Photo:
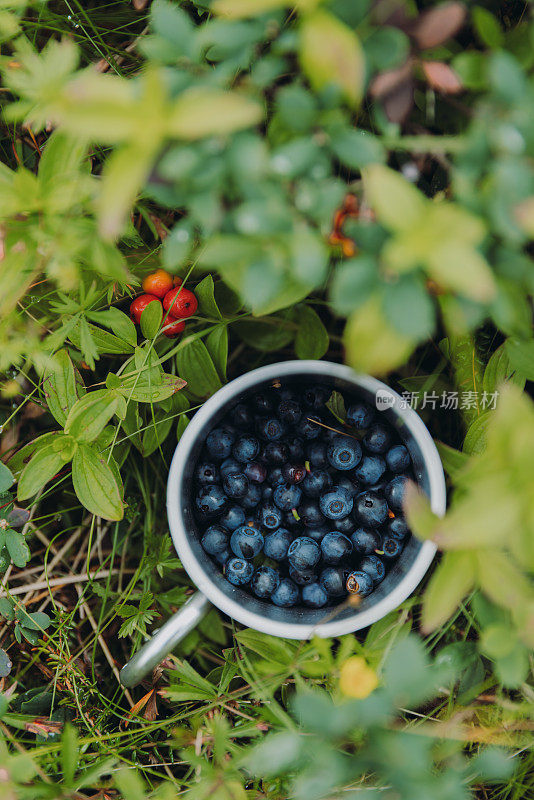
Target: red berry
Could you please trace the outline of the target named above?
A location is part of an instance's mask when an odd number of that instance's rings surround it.
[[[145,292],[154,295],[159,298],[162,299],[173,286],[173,277],[163,269],[159,269],[145,277],[142,283],[142,287]]]
[[[182,279],[176,276],[175,276],[173,280],[173,284],[176,288],[176,286],[181,286],[183,282]]]
[[[130,307],[130,315],[132,319],[136,324],[140,323],[141,314],[148,305],[150,303],[154,301],[160,303],[160,299],[151,294],[143,294],[134,299]]]
[[[185,321],[176,319],[170,315],[168,315],[166,320],[162,324],[162,331],[164,335],[170,338],[177,336],[182,333],[185,327]]]
[[[198,303],[194,294],[189,290],[181,287],[177,287],[166,294],[163,300],[163,305],[165,310],[170,312],[173,316],[180,319],[189,317],[197,311]]]

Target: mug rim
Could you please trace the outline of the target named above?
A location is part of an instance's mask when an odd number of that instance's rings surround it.
[[[189,542],[181,506],[181,490],[186,462],[200,431],[222,405],[258,384],[277,377],[287,377],[303,373],[342,380],[369,391],[376,396],[378,390],[386,390],[394,397],[395,413],[410,432],[417,443],[428,474],[430,506],[435,515],[443,516],[446,509],[446,488],[442,463],[432,437],[422,420],[409,405],[403,404],[400,395],[381,381],[371,376],[358,373],[346,365],[317,360],[290,360],[261,367],[244,374],[226,384],[202,405],[186,428],[175,450],[169,472],[167,484],[167,513],[172,540],[180,560],[189,576],[201,592],[220,610],[243,625],[268,634],[285,638],[308,639],[312,636],[334,637],[357,631],[374,623],[396,608],[410,596],[428,570],[437,550],[436,545],[429,540],[424,541],[413,563],[402,578],[385,597],[368,609],[358,612],[344,619],[315,624],[277,621],[249,609],[233,600],[218,588],[199,563]]]

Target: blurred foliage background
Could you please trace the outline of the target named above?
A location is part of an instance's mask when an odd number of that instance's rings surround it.
[[[252,0],[96,2],[0,0],[0,455],[0,797],[246,798],[484,798],[516,800],[532,795],[532,649],[534,641],[534,410],[534,342],[532,324],[534,208],[534,27],[529,2],[413,2],[409,0]],[[213,610],[146,684],[130,693],[119,686],[118,671],[151,627],[186,601],[192,586],[173,553],[165,516],[165,481],[172,452],[192,413],[226,381],[254,367],[293,357],[334,359],[379,376],[410,398],[438,443],[450,487],[450,511],[437,520],[422,495],[411,493],[408,511],[413,530],[437,543],[444,554],[420,592],[362,636],[299,643],[274,639],[239,627]],[[161,266],[189,283],[200,304],[178,341],[161,336],[159,318],[144,316],[138,332],[127,313],[144,276]]]

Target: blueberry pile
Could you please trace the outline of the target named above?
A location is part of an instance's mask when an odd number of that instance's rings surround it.
[[[346,422],[342,424],[326,407],[332,390],[323,386],[277,385],[239,401],[207,436],[202,453],[194,469],[193,502],[203,548],[219,566],[228,582],[280,607],[304,606],[315,608],[338,603],[351,594],[364,597],[372,593],[402,551],[410,532],[401,511],[406,481],[413,477],[409,452],[383,414],[366,403],[345,396]]]

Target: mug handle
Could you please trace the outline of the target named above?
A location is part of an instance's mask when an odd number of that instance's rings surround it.
[[[132,687],[136,685],[163,660],[186,635],[198,624],[207,611],[210,605],[209,601],[202,592],[196,592],[189,600],[158,629],[120,671],[120,682],[125,687]]]

